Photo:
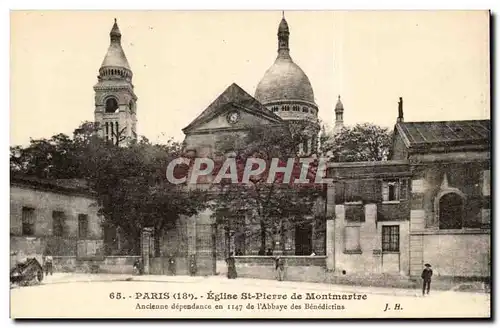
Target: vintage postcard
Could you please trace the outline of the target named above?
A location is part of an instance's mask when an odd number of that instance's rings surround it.
[[[10,318],[416,318],[491,318],[491,230],[490,11],[11,11],[10,202]]]

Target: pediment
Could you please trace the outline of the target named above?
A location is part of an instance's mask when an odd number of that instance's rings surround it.
[[[210,130],[210,131],[219,130],[239,130],[258,125],[269,124],[276,124],[277,121],[268,118],[243,107],[233,104],[229,104],[208,120],[198,125],[191,130],[190,133],[200,132]],[[232,120],[236,117],[235,121]]]
[[[267,109],[254,98],[234,83],[229,87],[196,118],[186,127],[182,130],[186,135],[202,131],[242,129],[246,127],[258,124],[278,124],[282,122],[281,118]],[[228,117],[231,113],[236,113],[237,119],[232,121]]]

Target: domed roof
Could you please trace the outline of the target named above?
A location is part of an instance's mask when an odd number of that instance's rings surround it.
[[[338,100],[336,104],[335,109],[337,111],[343,111],[344,109],[342,101],[341,103],[341,98],[339,94],[338,99]]]
[[[276,101],[291,100],[300,100],[315,103],[313,90],[309,79],[302,69],[298,65],[294,63],[289,53],[289,28],[284,16],[279,25],[278,32],[278,56],[274,63],[266,72],[256,88],[255,97],[260,103],[265,104]]]
[[[255,98],[263,104],[275,101],[286,100],[301,100],[314,103],[314,93],[309,79],[302,69],[296,64],[293,61],[290,57],[286,58],[279,56],[278,57],[272,66],[265,72],[264,76],[259,83],[256,89]]]
[[[130,70],[129,64],[123,49],[121,45],[121,33],[118,26],[116,19],[115,18],[114,24],[111,30],[110,35],[110,44],[108,50],[104,59],[100,67],[122,67]]]

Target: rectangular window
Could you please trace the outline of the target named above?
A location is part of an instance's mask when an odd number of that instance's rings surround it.
[[[482,188],[484,197],[485,196],[490,196],[490,181],[491,183],[490,176],[490,170],[484,170],[483,173],[483,181]]]
[[[22,210],[22,235],[27,236],[33,236],[35,233],[35,210],[32,208],[27,207],[23,207]]]
[[[360,226],[346,226],[344,232],[344,238],[345,252],[354,252],[358,253],[361,252],[360,241]]]
[[[79,214],[78,217],[78,233],[79,239],[86,239],[88,236],[88,216],[84,214]]]
[[[65,217],[64,212],[58,211],[53,211],[52,217],[53,219],[53,235],[55,236],[59,236],[59,237],[63,236],[64,232]]]
[[[399,252],[399,225],[395,225],[391,226],[387,225],[383,225],[385,226],[382,226],[382,251],[387,252]]]
[[[382,185],[382,195],[383,201],[398,201],[407,199],[408,190],[408,186],[407,179],[402,179],[400,180],[384,181]]]

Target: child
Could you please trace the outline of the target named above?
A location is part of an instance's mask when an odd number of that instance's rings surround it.
[[[421,277],[423,280],[423,285],[422,292],[424,296],[426,290],[428,296],[430,289],[431,279],[433,272],[430,264],[426,263],[425,266],[425,267],[421,275]]]
[[[47,251],[45,256],[44,263],[46,273],[44,274],[47,276],[48,276],[50,272],[50,275],[53,275],[53,258],[50,251]]]

